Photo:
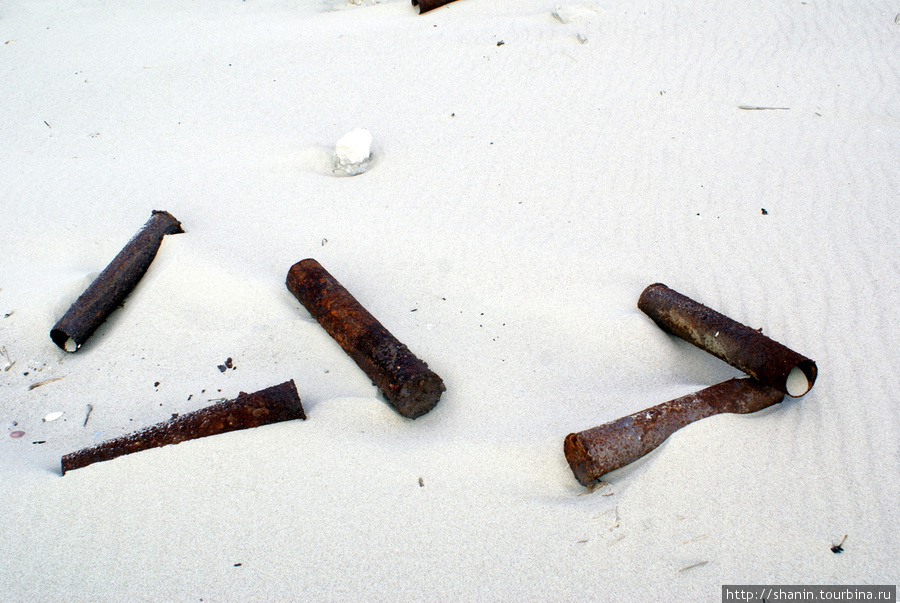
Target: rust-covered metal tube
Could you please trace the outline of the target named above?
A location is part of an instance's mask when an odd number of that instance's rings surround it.
[[[376,319],[330,274],[315,259],[305,259],[290,267],[286,282],[287,288],[369,377],[402,416],[414,419],[430,411],[438,402],[445,387],[441,378],[399,341]]]
[[[182,233],[181,223],[167,212],[154,210],[151,217],[77,300],[51,330],[50,337],[59,347],[68,352],[75,352],[125,299],[140,281],[152,262],[165,235]]]
[[[657,283],[646,288],[639,298],[638,307],[664,330],[710,353],[767,385],[794,397],[802,396],[813,387],[818,372],[815,362],[797,353],[757,331],[711,309],[671,289],[663,284]]]
[[[732,379],[691,394],[675,399],[588,430],[570,434],[565,438],[564,453],[576,478],[582,485],[587,486],[603,475],[633,462],[655,449],[673,433],[688,424],[712,415],[723,413],[752,413],[782,401],[784,394],[752,379]]]
[[[198,438],[290,420],[306,418],[295,384],[292,380],[281,384],[249,394],[241,392],[237,398],[194,411],[130,434],[78,451],[64,455],[61,460],[62,473],[95,463],[109,460],[128,454]]]
[[[412,6],[419,6],[419,14],[421,14],[440,7],[455,1],[456,0],[412,0]]]

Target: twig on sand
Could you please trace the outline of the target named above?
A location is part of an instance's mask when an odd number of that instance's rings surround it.
[[[696,563],[682,568],[678,570],[679,573],[682,572],[698,567],[702,566],[708,563],[708,561],[704,561],[702,562]]]
[[[615,522],[613,526],[608,529],[608,531],[611,531],[615,529],[620,527],[620,518],[618,510],[618,506],[617,505],[614,509],[615,518]]]
[[[28,389],[32,390],[49,383],[57,381],[65,378],[65,375],[53,378],[38,382],[31,384]]]
[[[754,106],[747,106],[741,105],[743,106],[738,106],[739,109],[744,110],[790,110],[790,107],[776,107]]]
[[[7,364],[3,367],[4,372],[8,372],[12,368],[15,363],[15,361],[11,359],[7,350],[5,346],[0,347],[0,353],[5,359]]]
[[[93,406],[91,404],[87,404],[87,412],[83,423],[83,427],[85,427],[93,410]]]
[[[848,537],[848,535],[844,535],[842,539],[838,544],[831,547],[831,551],[836,554],[842,553],[844,549],[843,548],[842,546]]]

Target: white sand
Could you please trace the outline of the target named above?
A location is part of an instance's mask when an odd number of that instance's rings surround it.
[[[0,597],[3,601],[572,600],[719,600],[721,584],[896,584],[900,573],[900,407],[898,403],[900,176],[900,5],[889,2],[767,2],[462,0],[420,16],[407,0],[353,3],[327,0],[140,0],[117,2],[0,2],[0,183],[0,346],[16,364],[0,374]],[[663,333],[635,307],[643,287],[661,281],[818,361],[819,379],[811,393],[750,416],[719,415],[683,428],[651,455],[606,477],[610,485],[584,497],[561,452],[565,436],[739,374],[723,363]],[[400,417],[283,286],[290,265],[314,256],[448,384],[434,411],[414,421]],[[59,475],[60,455],[286,379],[295,379],[309,418],[148,451]],[[52,325],[154,210],[169,210],[187,231],[167,238],[149,272],[119,311],[75,354],[64,354],[48,338]],[[334,142],[358,126],[375,136],[370,171],[352,178],[332,177]],[[829,550],[847,534],[842,555]],[[231,356],[235,370],[216,369]]]

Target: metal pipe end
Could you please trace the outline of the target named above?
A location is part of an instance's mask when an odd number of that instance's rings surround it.
[[[50,331],[50,336],[52,340],[58,347],[67,352],[72,353],[78,350],[82,342],[79,342],[74,338],[70,336],[64,331],[61,329],[55,328]]]
[[[412,0],[412,7],[419,7],[419,15],[439,7],[440,7],[455,1],[456,0]]]
[[[182,223],[173,216],[170,212],[163,210],[152,210],[152,214],[151,217],[155,217],[158,215],[162,216],[166,223],[165,234],[182,234],[185,232],[183,229]]]
[[[577,481],[585,487],[589,486],[602,475],[593,470],[595,465],[585,445],[580,433],[571,433],[566,436],[564,443],[564,454]]]
[[[812,360],[807,359],[800,362],[790,371],[786,379],[785,386],[786,393],[792,397],[799,397],[805,395],[813,386],[817,377],[817,364]]]
[[[425,370],[418,374],[412,376],[398,387],[395,395],[390,396],[385,391],[385,395],[401,415],[411,419],[415,419],[427,413],[436,406],[446,388],[441,378],[436,374],[425,367]]]

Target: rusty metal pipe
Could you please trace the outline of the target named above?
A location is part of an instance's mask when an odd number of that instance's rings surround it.
[[[664,330],[710,353],[767,385],[794,397],[802,396],[813,387],[817,374],[816,363],[753,329],[737,322],[671,289],[663,284],[657,283],[646,288],[639,298],[638,307]]]
[[[286,282],[287,288],[369,377],[402,416],[414,419],[430,411],[438,402],[445,387],[442,379],[400,342],[349,293],[340,283],[315,260],[310,258],[300,261],[290,268]]]
[[[412,6],[419,6],[419,15],[439,7],[441,7],[456,0],[412,0]]]
[[[130,434],[84,449],[64,455],[61,460],[62,473],[136,452],[227,432],[251,428],[278,422],[306,418],[295,384],[293,380],[249,394],[241,392],[237,398],[194,411]]]
[[[125,299],[140,281],[152,262],[165,235],[182,233],[181,223],[167,212],[154,210],[151,217],[75,302],[51,330],[50,336],[54,343],[67,352],[75,352]]]
[[[731,379],[702,390],[658,405],[588,430],[570,434],[565,438],[564,453],[576,478],[582,485],[587,486],[605,474],[629,464],[649,453],[661,444],[674,432],[688,424],[712,415],[723,413],[752,413],[782,401],[784,394],[752,379]]]

